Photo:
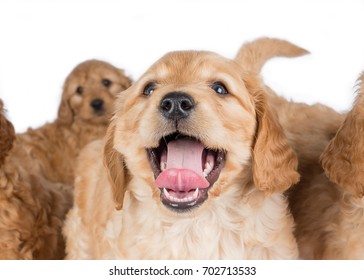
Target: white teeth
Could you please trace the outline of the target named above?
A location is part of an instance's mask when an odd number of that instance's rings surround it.
[[[166,162],[161,162],[160,164],[160,168],[162,172],[165,171],[167,164]]]
[[[168,198],[170,196],[168,192],[164,187],[163,189],[163,194]]]
[[[197,199],[199,191],[199,190],[197,187],[193,195],[193,199]]]
[[[210,163],[206,162],[204,171],[203,172],[204,177],[208,177],[206,176],[211,172],[213,168],[213,163],[211,166]]]
[[[163,193],[166,198],[171,201],[179,203],[186,202],[190,202],[196,200],[198,198],[199,190],[197,187],[194,192],[191,196],[190,196],[182,198],[178,198],[173,196],[164,188],[163,189]]]

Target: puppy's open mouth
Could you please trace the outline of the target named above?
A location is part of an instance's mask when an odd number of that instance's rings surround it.
[[[184,211],[200,205],[207,199],[209,189],[217,180],[223,167],[225,160],[225,152],[221,150],[211,150],[205,147],[201,142],[194,138],[178,133],[174,133],[161,139],[158,148],[147,149],[150,163],[156,179],[156,184],[161,192],[161,200],[164,205],[176,211]]]

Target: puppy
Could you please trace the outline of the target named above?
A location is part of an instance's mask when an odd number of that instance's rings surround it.
[[[319,157],[329,142],[334,136],[346,116],[337,112],[328,106],[318,103],[311,105],[288,100],[278,95],[269,87],[265,85],[268,95],[268,99],[277,115],[291,146],[293,147],[299,158],[299,168],[300,172],[306,175],[303,179],[307,176],[313,176],[322,172],[321,166],[319,162]],[[274,38],[260,38],[250,42],[246,43],[241,47],[236,56],[235,61],[243,67],[246,72],[259,75],[266,61],[275,57],[295,57],[308,54],[308,51],[287,41]]]
[[[293,211],[297,225],[296,234],[302,258],[309,259],[364,259],[364,242],[362,236],[364,229],[364,147],[363,137],[364,133],[364,73],[359,79],[359,91],[353,108],[347,115],[344,122],[321,156],[322,164],[325,172],[310,179],[302,186],[296,190]]]
[[[73,184],[74,178],[74,162],[80,151],[86,144],[94,140],[103,138],[106,132],[107,126],[113,111],[113,105],[116,95],[130,86],[130,80],[124,75],[124,71],[116,68],[110,64],[102,61],[94,60],[89,60],[80,64],[70,73],[65,82],[57,119],[53,123],[48,123],[37,129],[29,129],[25,133],[18,135],[11,155],[11,159],[27,167],[32,173],[41,175],[49,181],[69,184]],[[24,153],[29,161],[24,162],[23,157]]]
[[[61,233],[61,230],[66,213],[71,206],[72,202],[72,193],[70,187],[57,184],[53,184],[37,176],[29,174],[28,170],[21,165],[21,162],[15,163],[8,155],[11,151],[12,146],[15,139],[15,132],[13,126],[6,118],[3,112],[3,105],[0,100],[0,203],[0,259],[59,259],[64,258],[64,240]]]
[[[298,257],[297,246],[293,234],[293,221],[287,209],[287,203],[282,193],[299,178],[296,168],[297,162],[295,154],[288,144],[277,118],[266,101],[264,89],[254,75],[246,76],[235,62],[210,52],[183,51],[168,53],[158,61],[133,85],[118,97],[117,110],[108,129],[106,140],[93,142],[84,149],[80,156],[75,186],[75,205],[68,215],[64,231],[67,238],[67,258],[72,259],[292,259]]]

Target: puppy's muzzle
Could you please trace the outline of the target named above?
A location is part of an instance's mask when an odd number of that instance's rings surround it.
[[[195,126],[197,122],[192,121],[193,116],[197,107],[195,100],[187,93],[180,91],[172,91],[163,96],[159,104],[159,112],[164,119],[161,123],[159,145],[146,148],[149,160],[155,179],[155,186],[159,188],[160,192],[160,196],[162,204],[173,211],[182,212],[188,211],[201,205],[208,199],[208,194],[209,190],[218,179],[225,162],[225,151],[208,147],[200,140],[198,127]]]
[[[172,120],[177,121],[184,118],[187,118],[195,107],[195,102],[191,96],[183,92],[172,92],[165,95],[160,104],[159,109],[163,116],[168,119]]]

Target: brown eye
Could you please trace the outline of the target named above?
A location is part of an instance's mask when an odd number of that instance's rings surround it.
[[[156,84],[153,82],[149,82],[151,83],[148,83],[145,87],[143,91],[143,95],[147,96],[151,95],[154,91],[156,87]]]
[[[103,79],[102,82],[105,87],[109,87],[111,85],[111,81],[107,79]]]
[[[228,90],[226,88],[223,83],[219,82],[215,82],[210,85],[210,86],[216,93],[220,95],[224,95],[228,94]]]
[[[83,93],[83,87],[79,86],[78,88],[77,86],[76,93],[80,95]]]

